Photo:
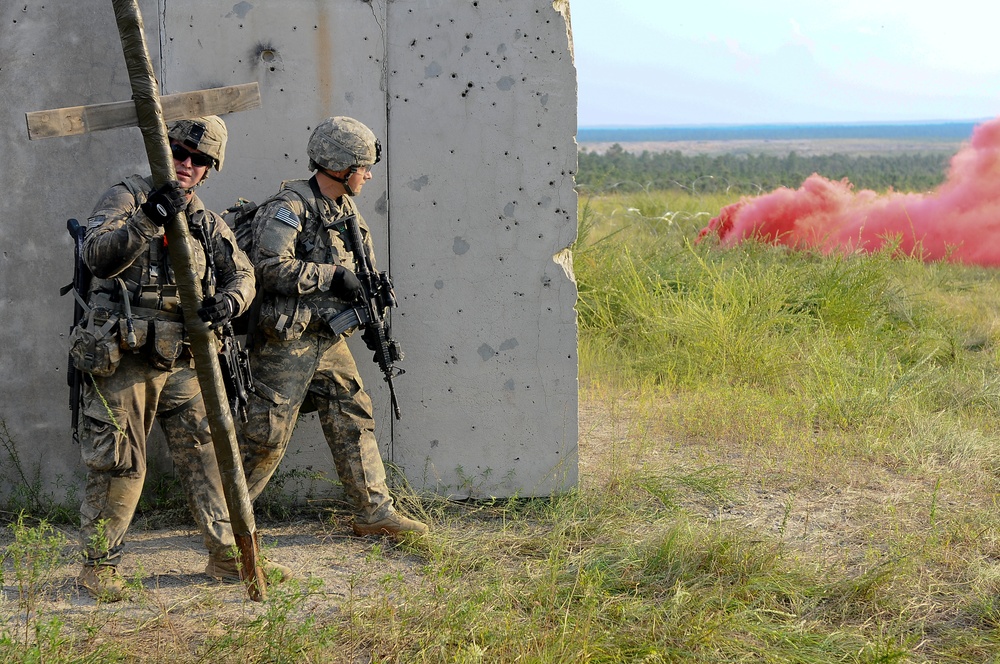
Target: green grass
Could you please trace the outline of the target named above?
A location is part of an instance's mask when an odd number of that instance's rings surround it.
[[[693,240],[712,214],[732,200],[644,192],[581,199],[580,239],[574,251],[579,300],[581,376],[580,487],[565,496],[456,505],[431,497],[403,496],[405,506],[434,524],[426,540],[371,547],[376,560],[418,559],[414,574],[376,574],[373,592],[356,593],[353,582],[324,603],[316,584],[277,586],[261,609],[186,624],[179,610],[136,619],[101,608],[90,614],[18,613],[27,601],[39,607],[36,580],[27,599],[4,598],[7,629],[0,637],[3,661],[340,662],[770,662],[779,663],[1000,662],[1000,533],[996,501],[1000,471],[1000,375],[995,334],[1000,291],[993,271],[896,257],[890,249],[874,255],[824,256],[753,244],[726,249]],[[21,522],[8,557],[26,546],[54,558],[44,523],[34,531]],[[25,579],[44,579],[45,555],[22,573]]]

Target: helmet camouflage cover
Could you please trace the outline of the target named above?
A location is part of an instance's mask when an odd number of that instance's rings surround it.
[[[169,125],[168,136],[190,148],[195,149],[214,158],[216,171],[221,171],[223,164],[228,132],[226,125],[218,116],[212,115],[201,117],[174,121]]]
[[[354,167],[372,166],[380,160],[381,146],[374,134],[366,125],[350,117],[337,116],[328,118],[318,125],[313,132],[308,143],[307,152],[310,159],[310,168],[314,170],[319,167],[335,172]]]

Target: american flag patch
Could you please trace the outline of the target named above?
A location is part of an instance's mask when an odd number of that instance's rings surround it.
[[[293,227],[297,230],[301,230],[301,224],[297,216],[289,209],[285,207],[279,207],[277,211],[274,215],[274,218],[289,226]]]

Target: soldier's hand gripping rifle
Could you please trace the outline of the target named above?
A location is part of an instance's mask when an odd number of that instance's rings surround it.
[[[81,323],[87,311],[86,299],[92,274],[83,261],[83,247],[86,228],[80,225],[76,218],[67,219],[67,228],[74,241],[74,270],[73,281],[60,289],[60,296],[72,291],[75,298],[73,316],[70,330]],[[85,378],[84,373],[76,368],[71,355],[67,358],[67,383],[70,389],[69,405],[71,412],[71,421],[72,435],[74,442],[79,443],[79,415],[82,398],[82,389]]]
[[[373,359],[379,366],[389,389],[392,408],[396,419],[402,418],[395,392],[393,378],[406,372],[394,364],[404,359],[400,344],[392,338],[386,315],[389,308],[397,306],[391,279],[386,272],[376,273],[364,245],[356,215],[351,215],[338,223],[338,227],[342,224],[355,259],[356,273],[365,294],[351,308],[329,318],[327,322],[333,333],[338,335],[356,327],[364,330],[363,337],[367,347],[374,352]]]
[[[248,395],[253,389],[253,380],[247,352],[238,341],[231,321],[227,320],[217,331],[220,339],[219,363],[233,418],[245,423],[248,419],[247,411]],[[208,270],[203,288],[206,298],[215,298],[215,265],[212,241],[205,224],[195,225],[191,223],[190,228],[196,234],[205,251]]]

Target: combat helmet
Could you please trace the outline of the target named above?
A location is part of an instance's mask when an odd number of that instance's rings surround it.
[[[329,117],[319,124],[312,133],[307,148],[307,153],[310,159],[310,170],[324,169],[334,172],[342,171],[349,168],[372,166],[380,160],[381,146],[374,134],[367,126],[355,119],[343,116]]]
[[[192,149],[196,149],[212,157],[216,171],[221,171],[223,164],[228,132],[226,125],[218,116],[210,115],[202,117],[174,121],[169,125],[168,136]]]

